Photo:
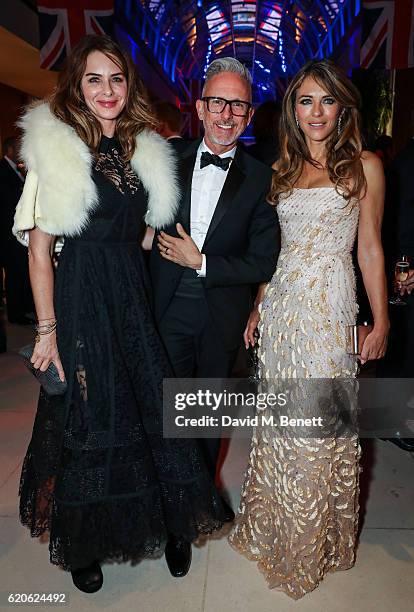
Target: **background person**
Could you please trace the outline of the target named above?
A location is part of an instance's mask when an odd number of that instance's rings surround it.
[[[15,240],[12,233],[13,221],[17,204],[22,193],[25,179],[24,175],[18,167],[18,159],[17,142],[15,138],[10,137],[5,139],[3,146],[4,155],[0,162],[0,258],[5,274],[5,289],[8,321],[15,324],[28,325],[34,323],[25,313],[32,313],[34,309],[29,277],[27,250]]]
[[[255,111],[252,121],[255,143],[247,148],[248,153],[257,159],[270,166],[275,163],[279,155],[280,148],[279,143],[279,125],[281,113],[281,106],[279,102],[273,100],[269,100],[261,104]]]
[[[158,133],[168,141],[177,152],[183,151],[188,145],[188,141],[184,140],[182,135],[183,119],[180,109],[175,105],[168,101],[158,101],[154,103],[153,108],[157,119],[159,123],[157,129]]]
[[[389,347],[384,361],[379,364],[377,374],[382,377],[391,378],[414,378],[414,296],[413,292],[414,246],[414,139],[412,135],[406,146],[395,158],[387,171],[386,208],[384,219],[384,245],[390,293],[395,292],[395,264],[405,255],[410,263],[410,276],[408,280],[402,283],[402,298],[406,306],[389,306],[389,311],[391,323]],[[402,438],[397,433],[400,427],[396,427],[395,437],[387,439],[404,450],[414,452],[414,438]],[[414,112],[413,112],[410,129],[414,134]],[[413,410],[409,406],[408,417]]]

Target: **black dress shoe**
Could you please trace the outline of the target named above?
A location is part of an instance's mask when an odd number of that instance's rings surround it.
[[[165,553],[166,561],[171,575],[175,577],[184,577],[188,572],[191,566],[192,552],[191,543],[186,542],[175,538],[170,538],[166,544]]]
[[[223,506],[224,512],[224,522],[229,523],[229,522],[233,522],[235,518],[235,513],[227,502],[223,497],[220,497]]]
[[[72,579],[75,586],[84,593],[94,593],[101,589],[103,582],[103,576],[99,561],[95,561],[87,567],[71,571]]]
[[[414,438],[402,438],[396,437],[394,438],[388,438],[382,439],[392,443],[403,450],[410,452],[414,452]]]

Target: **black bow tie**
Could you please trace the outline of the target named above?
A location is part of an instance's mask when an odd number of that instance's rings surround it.
[[[227,171],[231,162],[233,158],[229,156],[222,158],[217,155],[211,153],[207,152],[202,152],[200,162],[200,167],[201,169],[208,165],[212,164],[220,168],[225,171]]]

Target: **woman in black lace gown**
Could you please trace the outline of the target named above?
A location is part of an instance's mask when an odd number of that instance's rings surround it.
[[[71,571],[75,585],[88,593],[99,589],[103,582],[99,562],[110,560],[140,559],[162,549],[166,541],[190,542],[220,526],[223,515],[220,500],[192,440],[163,439],[162,431],[162,380],[171,373],[154,325],[150,305],[150,288],[138,240],[144,228],[144,217],[155,225],[174,212],[174,174],[167,143],[146,128],[143,119],[134,126],[135,153],[125,162],[125,131],[117,133],[120,117],[134,96],[142,96],[123,52],[107,37],[86,37],[73,51],[50,105],[39,105],[27,113],[21,122],[25,132],[22,151],[29,169],[25,191],[17,209],[14,231],[21,240],[28,237],[31,274],[39,324],[40,336],[31,361],[44,371],[52,360],[68,384],[66,394],[52,397],[41,391],[33,433],[23,467],[20,490],[20,517],[34,537],[50,531],[50,561]],[[80,83],[71,83],[80,69],[85,103],[78,103],[95,128],[94,113],[102,132],[94,150],[85,130],[79,129],[69,103],[65,103],[65,122],[58,110],[62,92],[70,96]],[[65,243],[58,263],[54,285],[49,250],[54,234],[65,234]],[[73,213],[83,196],[86,204]],[[152,118],[145,108],[142,114],[147,120]],[[54,318],[58,329],[53,331]]]

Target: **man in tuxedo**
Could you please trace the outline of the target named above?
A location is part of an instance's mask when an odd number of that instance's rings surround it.
[[[16,206],[23,190],[24,182],[24,177],[17,167],[18,158],[15,138],[7,138],[3,144],[4,157],[0,160],[0,231],[1,259],[5,272],[5,284],[7,307],[8,322],[23,325],[33,323],[24,314],[33,310],[33,305],[30,286],[28,267],[27,249],[18,243],[12,233],[12,228]]]
[[[207,71],[202,97],[196,104],[198,115],[204,126],[204,139],[191,143],[181,155],[180,174],[182,197],[176,225],[172,225],[158,234],[152,248],[150,265],[154,294],[155,317],[175,374],[178,378],[225,378],[230,376],[250,312],[252,284],[269,281],[275,270],[280,245],[279,226],[275,209],[266,200],[271,182],[271,169],[250,156],[237,141],[248,125],[253,114],[251,102],[251,77],[249,71],[233,57],[214,60]],[[190,564],[191,546],[167,546],[166,555],[171,573],[176,576],[186,575]],[[211,475],[215,475],[221,439],[199,440]],[[228,522],[235,518],[232,509],[225,503]]]
[[[403,299],[407,305],[402,307],[391,305],[389,309],[391,326],[388,350],[384,360],[378,367],[378,375],[382,377],[399,378],[414,378],[414,198],[414,137],[411,137],[405,148],[397,155],[387,171],[386,205],[384,218],[383,233],[384,248],[389,279],[390,290],[393,291],[395,263],[405,254],[410,262],[410,275],[408,280],[402,284]],[[397,436],[388,439],[404,450],[414,452],[414,438],[404,438]],[[412,122],[412,133],[414,133],[414,112]]]

